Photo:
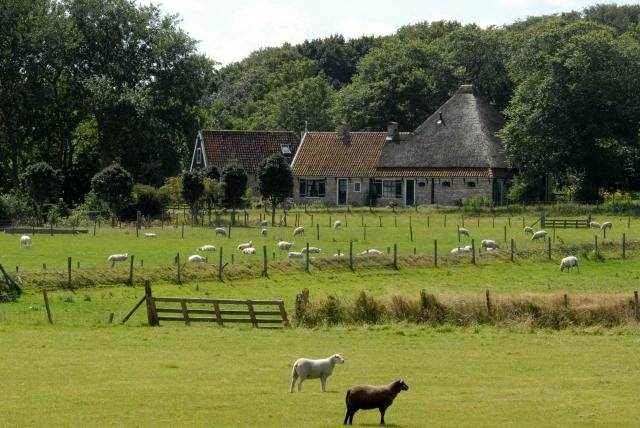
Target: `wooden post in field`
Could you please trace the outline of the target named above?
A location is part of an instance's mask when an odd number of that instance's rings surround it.
[[[510,261],[514,262],[514,239],[512,238],[510,242]]]
[[[446,227],[447,223],[447,216],[445,213],[444,218],[444,227]]]
[[[397,227],[397,215],[394,215],[394,227]]]
[[[361,226],[364,226],[364,217],[365,216],[361,215]]]
[[[184,238],[184,222],[182,222],[181,231],[181,237]]]
[[[314,216],[315,215],[311,214],[311,224],[312,228],[314,224]]]
[[[434,267],[437,267],[438,265],[438,251],[437,240],[434,240]]]
[[[131,285],[133,284],[133,280],[134,264],[134,255],[131,255],[130,262],[130,267],[128,284]]]
[[[487,309],[489,316],[493,317],[493,310],[490,297],[490,292],[487,288],[486,293],[486,303]]]
[[[382,227],[382,218],[383,217],[379,216],[379,227]]]
[[[458,241],[459,243],[461,239],[460,238],[460,227],[458,224],[457,229],[457,235]]]
[[[413,250],[413,255],[415,256],[417,253],[416,247],[414,247]]]
[[[317,240],[319,241],[320,239],[319,224],[320,223],[316,224],[317,236]]]
[[[366,237],[367,228],[366,225],[364,225],[363,230],[363,241],[366,241],[367,238]]]
[[[393,256],[393,265],[395,270],[398,270],[397,263],[397,245],[398,244],[394,243]]]
[[[635,316],[636,320],[640,320],[639,306],[638,299],[638,291],[634,291],[634,306]]]
[[[147,308],[147,314],[149,326],[158,326],[159,324],[155,303],[152,293],[150,282],[149,280],[145,280],[145,297]]]
[[[180,253],[177,253],[176,257],[177,263],[177,280],[180,285],[181,283],[181,268],[180,257]]]
[[[231,257],[231,265],[234,265],[234,255],[232,252]]]
[[[598,253],[598,237],[596,234],[594,237],[594,249],[595,253]]]
[[[140,210],[137,210],[136,215],[136,237],[139,237],[139,230],[141,226],[141,214]]]
[[[94,237],[96,234],[96,230],[97,222],[97,218],[94,222],[93,235]]]
[[[344,215],[345,227],[348,227],[348,221],[347,214]]]
[[[329,215],[329,227],[332,227],[332,217],[333,216]]]
[[[524,229],[525,225],[525,218],[523,215],[522,220],[522,226]]]
[[[42,291],[47,314],[48,320],[50,324],[53,324],[53,321],[47,292],[46,288],[43,288]],[[637,297],[637,293],[636,291],[636,295]],[[636,297],[636,301],[637,303],[637,299]],[[637,309],[636,312],[637,314]]]
[[[68,257],[68,286],[71,287],[72,283],[72,270],[71,272],[72,266],[72,257]]]
[[[411,216],[409,216],[409,227],[410,237],[410,241],[413,242],[413,238],[412,225]]]
[[[142,303],[146,301],[146,296],[147,295],[143,296],[133,308],[128,312],[126,316],[122,319],[121,324],[124,324],[129,319]]]
[[[264,276],[268,276],[268,265],[267,246],[265,245],[263,245],[263,260],[264,258],[263,274]]]
[[[622,240],[622,257],[625,258],[626,256],[626,235],[627,234],[623,233]]]
[[[492,227],[495,228],[495,216],[493,216],[492,219]]]
[[[477,227],[480,227],[480,217],[478,214],[477,221]]]
[[[430,228],[430,216],[427,216],[427,227]]]
[[[504,229],[504,241],[507,242],[507,227],[505,224]]]
[[[306,246],[306,269],[305,267],[307,274],[309,271],[309,244],[307,241]]]
[[[556,229],[554,224],[553,229],[553,241],[555,244],[556,238]]]
[[[112,324],[113,322],[114,316],[114,312],[110,312],[108,319],[108,324]]]
[[[386,250],[388,257],[391,253],[391,247],[389,246],[387,246],[387,250]]]
[[[511,219],[509,215],[508,217],[508,224],[510,228],[511,226]]]
[[[229,224],[228,228],[228,232],[227,236],[230,240],[231,236],[231,224]]]
[[[219,253],[219,258],[218,273],[218,277],[220,281],[222,281],[222,277],[223,263],[222,265],[223,257],[223,249],[221,246]]]
[[[568,298],[567,294],[564,294],[563,301],[563,305],[566,310],[568,307]]]
[[[630,228],[630,225],[631,219],[629,214],[628,218],[628,222],[627,227]]]
[[[353,242],[351,241],[349,241],[349,265],[351,270],[353,270]]]
[[[472,263],[475,264],[476,262],[475,245],[475,239],[473,239],[472,238],[471,243],[472,251],[471,249],[472,258]]]

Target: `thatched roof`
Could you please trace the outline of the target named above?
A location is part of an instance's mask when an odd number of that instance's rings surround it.
[[[379,169],[391,168],[506,168],[504,152],[500,139],[496,135],[503,125],[504,120],[500,114],[486,99],[475,92],[473,85],[463,85],[441,108],[418,127],[409,138],[395,142],[387,142],[377,163]]]

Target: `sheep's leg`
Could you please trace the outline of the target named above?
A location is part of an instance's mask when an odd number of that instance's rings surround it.
[[[349,417],[351,413],[351,411],[348,407],[347,410],[344,420],[344,423],[342,424],[346,425],[348,423]]]
[[[298,378],[298,374],[294,371],[292,374],[292,381],[290,389],[291,394],[292,393],[294,392],[294,388],[296,381]]]
[[[352,425],[353,419],[355,412],[359,409],[355,408],[357,409],[351,409],[351,411],[349,421],[349,425]]]
[[[322,391],[323,393],[326,392],[326,379],[328,379],[324,376],[321,377]]]
[[[300,379],[300,380],[298,384],[298,392],[301,392],[301,387],[303,382],[305,378],[301,376]]]
[[[381,407],[379,408],[381,416],[381,420],[380,424],[385,424],[384,417],[386,409],[386,407]]]

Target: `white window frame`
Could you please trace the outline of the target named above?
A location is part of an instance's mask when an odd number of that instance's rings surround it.
[[[374,183],[375,183],[377,193],[377,185],[381,183],[382,189],[381,194],[378,194],[378,198],[383,199],[400,199],[404,198],[403,191],[404,184],[402,179],[376,179]],[[399,188],[400,193],[396,193]]]
[[[361,182],[357,181],[358,182],[354,182],[354,193],[360,193],[361,191]]]
[[[202,164],[202,150],[199,146],[196,150],[196,164],[198,165]]]

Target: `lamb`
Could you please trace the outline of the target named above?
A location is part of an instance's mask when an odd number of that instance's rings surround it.
[[[108,261],[112,263],[112,267],[116,266],[115,265],[115,262],[121,261],[125,261],[128,257],[128,253],[124,253],[120,254],[117,254],[111,255],[108,257]]]
[[[461,227],[458,230],[460,235],[464,235],[468,237],[470,236],[468,229]]]
[[[481,243],[481,247],[485,249],[493,249],[498,248],[498,247],[497,243],[493,240],[482,240]]]
[[[198,248],[197,251],[216,251],[216,247],[213,245],[207,244]]]
[[[287,256],[289,258],[303,258],[304,256],[305,255],[301,252],[289,252]]]
[[[243,249],[252,247],[252,242],[250,239],[250,241],[246,243],[242,243],[237,246],[237,249],[240,250],[245,250]]]
[[[209,260],[207,259],[209,258],[198,255],[191,255],[188,259],[189,262],[196,263],[205,263]]]
[[[27,235],[22,235],[20,239],[20,247],[22,248],[23,244],[27,249],[30,249],[31,245],[31,238]]]
[[[341,226],[341,222],[340,220],[336,220],[334,223],[334,227],[335,229],[339,229]]]
[[[242,249],[243,254],[255,254],[257,253],[255,248],[251,247],[246,248]]]
[[[455,254],[470,253],[472,249],[472,245],[468,245],[464,247],[457,247],[451,250],[450,252],[451,254]]]
[[[610,221],[605,221],[607,222],[603,222],[601,226],[601,230],[603,230],[603,231],[607,229],[611,230],[612,226],[612,222]]]
[[[335,354],[327,358],[315,360],[303,358],[298,359],[294,364],[292,370],[292,381],[290,391],[292,394],[297,380],[300,379],[298,385],[298,392],[301,392],[301,388],[302,382],[306,379],[312,379],[321,378],[322,392],[324,393],[326,389],[326,380],[332,373],[336,363],[343,364],[344,360],[340,354]]]
[[[533,241],[537,240],[541,238],[544,240],[547,234],[547,232],[543,230],[541,230],[536,232],[532,235],[531,240]]]
[[[280,241],[277,245],[280,250],[288,250],[295,245],[294,244],[293,242]]]
[[[528,226],[527,225],[524,229],[524,233],[527,234],[531,234],[531,236],[534,232],[532,227]]]
[[[157,237],[157,234],[152,232],[146,232],[148,233],[144,233],[144,236],[148,238],[152,238]]]
[[[591,221],[589,224],[589,227],[592,228],[596,228],[600,229],[601,228],[601,224],[595,221]]]
[[[564,271],[565,267],[568,270],[572,268],[572,267],[576,267],[579,273],[579,268],[578,261],[577,257],[573,256],[569,256],[562,259],[560,265],[560,271]]]
[[[227,236],[227,233],[225,229],[221,227],[216,227],[215,230],[215,234],[218,235]]]
[[[359,254],[364,255],[370,254],[373,255],[382,255],[383,253],[382,251],[375,249],[368,249],[363,251]]]
[[[371,409],[378,408],[381,415],[381,420],[380,424],[385,424],[384,417],[387,408],[392,404],[394,399],[401,391],[405,391],[409,389],[407,385],[401,380],[396,380],[390,384],[383,386],[361,385],[354,386],[348,389],[345,397],[347,412],[344,421],[345,426],[348,422],[351,426],[356,411],[360,409]]]
[[[304,234],[305,231],[304,227],[300,226],[301,227],[296,227],[293,232],[293,236],[298,236],[296,235]]]
[[[259,222],[259,226],[263,227],[268,225],[268,221],[266,220],[261,221]]]
[[[268,230],[266,228],[262,228],[261,231],[261,235],[265,237],[269,236],[268,235]]]
[[[321,253],[322,250],[319,248],[310,246],[308,249],[308,252],[311,254],[316,254]],[[301,251],[304,255],[307,251],[307,248],[306,247],[301,250]]]

